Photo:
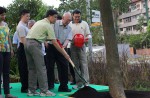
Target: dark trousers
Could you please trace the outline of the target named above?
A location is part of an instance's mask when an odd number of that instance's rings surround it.
[[[51,44],[49,44],[48,48],[46,50],[47,54],[46,55],[47,60],[46,61],[47,72],[48,80],[48,84],[49,88],[53,86],[54,86],[54,68],[55,62],[56,62],[58,70],[58,74],[60,83],[60,87],[63,88],[68,88],[67,83],[68,85],[68,64],[69,64],[68,62],[62,54]]]
[[[75,77],[75,73],[73,68],[71,64],[69,62],[69,70],[71,75],[73,79],[73,81],[71,82],[76,83]],[[71,52],[70,48],[67,48],[67,52],[71,58]]]
[[[28,88],[28,73],[27,62],[25,53],[24,48],[24,46],[21,42],[20,45],[17,51],[18,56],[17,54],[18,60],[18,66],[20,77],[21,85],[22,83],[21,91],[27,90]]]
[[[2,73],[3,75],[3,82],[4,90],[4,94],[9,94],[10,92],[9,88],[9,84],[10,80],[9,80],[10,66],[10,52],[0,52],[0,77]],[[1,93],[1,88],[0,90],[0,95]]]

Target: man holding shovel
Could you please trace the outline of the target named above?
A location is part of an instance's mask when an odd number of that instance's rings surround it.
[[[54,87],[54,68],[55,62],[56,62],[58,70],[58,73],[60,84],[58,91],[61,92],[70,92],[72,91],[68,88],[67,83],[68,85],[68,67],[69,63],[68,63],[67,59],[65,59],[63,55],[58,51],[51,42],[48,44],[47,51],[47,69],[48,83],[49,89],[55,88]],[[54,29],[55,35],[60,44],[62,44],[62,48],[65,49],[66,49],[68,44],[71,39],[72,41],[72,36],[71,27],[67,25],[70,23],[70,22],[72,18],[71,19],[71,14],[70,12],[66,12],[66,14],[65,12],[62,18],[62,20],[57,20],[55,24],[54,25]]]
[[[46,14],[46,18],[45,18],[41,20],[36,22],[29,32],[26,38],[25,48],[27,59],[29,75],[29,87],[28,96],[31,96],[38,95],[37,91],[36,93],[37,78],[38,80],[40,92],[40,96],[55,96],[55,94],[49,91],[48,88],[47,78],[45,62],[44,61],[44,55],[42,51],[42,43],[46,41],[46,40],[49,41],[51,40],[53,45],[54,45],[59,52],[62,53],[62,54],[65,58],[69,60],[70,58],[68,54],[62,50],[62,49],[58,44],[56,40],[56,39],[53,28],[52,28],[51,24],[54,24],[56,22],[57,16],[57,12],[54,10],[48,10]]]

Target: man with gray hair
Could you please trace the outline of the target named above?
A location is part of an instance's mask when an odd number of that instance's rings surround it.
[[[37,21],[33,20],[29,20],[28,23],[28,28],[31,29],[31,28],[35,23]]]
[[[54,68],[55,62],[56,62],[58,69],[58,73],[60,84],[58,91],[61,92],[71,92],[70,88],[69,90],[67,85],[68,83],[68,67],[69,63],[68,62],[58,50],[50,43],[49,42],[47,49],[47,55],[46,53],[47,61],[46,59],[47,63],[46,62],[47,66],[47,71],[48,81],[48,85],[49,89],[53,89],[54,87]],[[67,49],[67,44],[68,44],[71,39],[72,41],[72,36],[71,27],[69,26],[68,25],[72,19],[71,14],[70,12],[65,12],[61,20],[57,20],[55,24],[54,25],[54,29],[55,35],[57,39],[59,44],[61,44],[62,48]]]

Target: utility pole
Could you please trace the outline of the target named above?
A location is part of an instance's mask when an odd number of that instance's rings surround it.
[[[146,12],[147,24],[148,26],[149,14],[148,1],[146,0],[145,1],[145,6]]]
[[[86,8],[87,20],[88,24],[91,25],[91,20],[90,15],[91,17],[90,12],[90,0],[86,0],[86,6],[87,4]]]
[[[87,21],[90,27],[91,23],[91,19],[90,8],[90,0],[86,0],[86,6],[87,4],[86,8],[87,20]],[[93,37],[89,38],[88,42],[89,56],[90,63],[94,62],[93,61],[93,57],[92,50],[93,50],[92,45],[92,38]],[[91,33],[91,35],[92,35],[92,34]]]

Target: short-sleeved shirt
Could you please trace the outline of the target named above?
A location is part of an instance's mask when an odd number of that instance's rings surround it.
[[[17,30],[16,30],[18,34],[19,40],[19,42],[21,42],[20,39],[22,37],[26,37],[29,30],[27,26],[28,25],[22,22],[21,20],[17,26]]]
[[[72,29],[73,35],[73,38],[75,34],[83,34],[84,36],[85,37],[90,34],[90,30],[88,25],[87,22],[86,22],[82,20],[81,22],[77,23],[77,24],[72,21],[72,23],[71,21],[69,25]]]
[[[13,36],[13,44],[17,44],[17,47],[19,47],[19,40],[18,33],[16,31]]]
[[[64,44],[65,40],[68,40],[66,39],[71,40],[72,40],[72,31],[70,26],[68,25],[64,27],[64,24],[63,26],[62,20],[57,20],[55,24],[54,25],[54,30],[56,38],[60,40],[59,41],[62,43],[60,44]]]
[[[8,39],[10,38],[8,38],[9,36],[9,29],[6,23],[4,22],[2,22],[3,26],[0,26],[0,52],[10,52],[10,47]]]
[[[49,40],[56,39],[53,27],[52,26],[47,18],[41,20],[37,22],[36,22],[30,30],[26,37],[26,38],[31,39],[35,39],[42,43],[47,40]]]

